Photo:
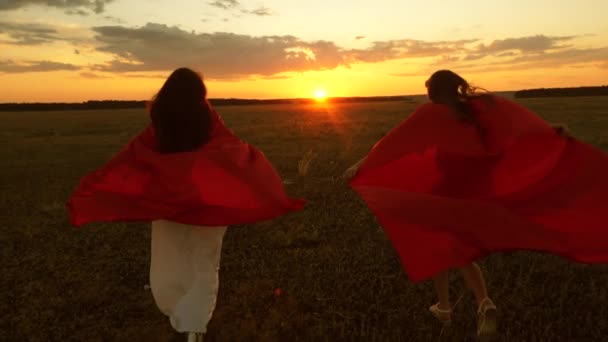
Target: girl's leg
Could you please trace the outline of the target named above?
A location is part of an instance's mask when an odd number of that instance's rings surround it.
[[[475,297],[477,304],[480,305],[484,299],[488,298],[488,294],[484,278],[480,268],[476,263],[472,263],[459,269],[466,283],[469,288],[473,293]]]
[[[451,308],[449,289],[449,270],[444,272],[440,273],[433,278],[434,285],[437,295],[439,301],[437,305],[439,309],[444,310],[450,310]]]
[[[429,308],[430,312],[438,319],[445,324],[449,324],[451,321],[451,306],[449,296],[449,271],[446,271],[436,275],[433,279],[434,286],[439,300],[439,302],[433,305]]]
[[[488,296],[485,280],[479,267],[475,262],[459,269],[461,271],[467,285],[473,293],[476,299],[478,306],[478,321],[477,334],[483,341],[495,334],[497,328],[496,317],[497,310],[495,305]]]
[[[187,342],[202,342],[204,341],[202,333],[192,333],[192,332],[187,334]]]

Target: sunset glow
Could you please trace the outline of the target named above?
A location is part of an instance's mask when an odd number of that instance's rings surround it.
[[[316,89],[314,92],[314,98],[318,101],[322,101],[326,100],[327,96],[327,93],[325,89]]]
[[[25,102],[84,101],[92,99],[120,99],[139,100],[151,98],[172,70],[186,65],[203,73],[211,98],[287,98],[317,96],[318,84],[331,91],[331,97],[424,94],[424,82],[432,72],[444,68],[454,70],[476,85],[496,91],[543,87],[591,86],[605,84],[608,77],[608,27],[605,23],[608,0],[587,0],[584,7],[575,2],[564,2],[557,6],[551,1],[498,0],[463,6],[461,1],[444,0],[382,1],[366,4],[343,0],[331,1],[312,0],[305,2],[267,0],[262,3],[231,0],[200,1],[184,0],[177,5],[170,0],[157,0],[143,7],[135,0],[26,1],[6,0],[0,7],[0,102]]]

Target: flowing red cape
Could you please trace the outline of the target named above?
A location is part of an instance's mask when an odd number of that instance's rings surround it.
[[[476,99],[469,102],[480,124],[479,128],[459,122],[447,106],[431,103],[423,105],[375,145],[351,182],[353,189],[359,193],[382,225],[393,244],[410,279],[415,282],[427,279],[442,271],[467,264],[494,252],[513,250],[528,250],[548,252],[583,263],[608,263],[608,156],[600,150],[571,138],[559,136],[552,127],[532,112],[509,100],[493,96],[491,101]]]
[[[196,151],[166,154],[157,153],[153,126],[149,126],[104,166],[84,177],[68,202],[68,209],[72,224],[76,226],[95,221],[148,221],[164,219],[186,224],[209,226],[221,226],[251,223],[274,218],[291,211],[300,210],[304,204],[303,200],[287,198],[281,179],[271,164],[258,149],[240,140],[227,129],[218,115],[212,110],[212,128],[210,141]]]

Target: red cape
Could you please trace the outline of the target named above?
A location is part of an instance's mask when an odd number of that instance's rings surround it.
[[[414,281],[426,280],[441,271],[466,264],[494,252],[513,250],[531,250],[548,252],[583,263],[608,263],[608,154],[574,139],[559,136],[552,127],[530,111],[515,103],[498,97],[489,103],[476,98],[470,102],[480,123],[480,132],[475,126],[460,123],[445,105],[425,104],[375,145],[351,183],[377,217],[395,247],[410,278]]]
[[[259,150],[237,138],[226,128],[218,115],[212,110],[213,126],[210,141],[197,151],[168,154],[156,152],[153,126],[149,126],[103,167],[84,177],[68,202],[68,208],[72,224],[76,226],[95,221],[147,221],[165,219],[187,224],[207,226],[221,226],[251,223],[274,218],[290,211],[300,210],[304,204],[303,200],[291,199],[286,196],[281,179],[273,167]]]

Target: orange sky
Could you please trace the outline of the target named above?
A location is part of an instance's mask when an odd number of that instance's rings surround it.
[[[177,5],[169,0],[157,0],[147,8],[133,0],[80,0],[49,6],[47,0],[9,1],[0,4],[0,102],[22,102],[83,101],[91,99],[149,99],[173,69],[183,66],[195,68],[203,74],[209,89],[209,97],[266,98],[311,97],[317,89],[324,89],[329,96],[363,96],[417,94],[424,93],[424,81],[434,70],[448,68],[461,74],[473,84],[495,91],[539,87],[560,87],[608,84],[608,1],[494,1],[463,6],[463,1],[441,0],[411,1],[306,1],[269,0],[262,3],[232,0],[199,1],[187,0]]]

